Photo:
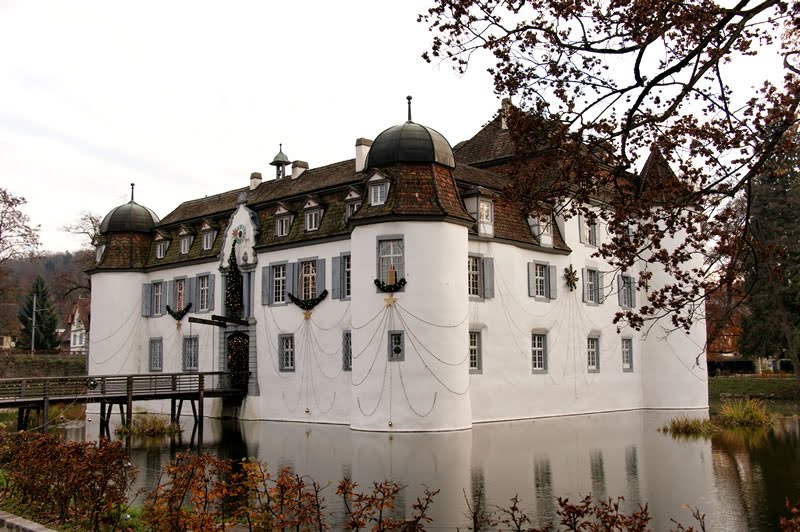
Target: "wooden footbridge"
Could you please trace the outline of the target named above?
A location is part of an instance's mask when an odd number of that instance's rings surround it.
[[[116,404],[119,411],[122,423],[127,427],[132,423],[133,402],[148,400],[171,400],[171,422],[177,422],[185,400],[190,402],[196,425],[202,426],[204,398],[223,398],[227,401],[240,403],[246,394],[249,373],[223,372],[195,372],[191,373],[163,373],[8,379],[0,379],[0,408],[18,409],[18,430],[28,430],[34,411],[41,414],[38,429],[47,431],[49,406],[53,404],[77,404],[100,403],[100,436],[109,435],[109,422]]]

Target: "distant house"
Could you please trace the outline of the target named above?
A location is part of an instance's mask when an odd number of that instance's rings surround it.
[[[67,320],[65,334],[68,343],[67,347],[70,353],[85,354],[88,346],[89,325],[91,302],[89,298],[79,298],[73,305]]]
[[[5,350],[14,348],[16,344],[16,339],[19,333],[19,322],[17,316],[17,306],[9,303],[0,303],[0,350]]]

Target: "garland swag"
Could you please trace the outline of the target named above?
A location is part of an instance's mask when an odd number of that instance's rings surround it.
[[[241,318],[243,311],[243,282],[236,258],[236,241],[234,238],[231,248],[231,252],[229,257],[225,299],[225,306],[227,310],[227,316],[235,318]]]
[[[401,278],[393,284],[388,284],[378,279],[374,279],[374,283],[379,290],[384,293],[389,292],[396,292],[402,289],[407,283],[406,278]]]
[[[166,305],[166,309],[170,316],[174,318],[177,321],[181,321],[183,317],[187,314],[193,304],[190,302],[181,310],[175,310],[171,309],[169,305]]]
[[[303,310],[307,311],[312,309],[323,300],[327,297],[328,293],[327,289],[324,289],[320,295],[314,298],[306,299],[301,299],[296,297],[290,293],[287,294],[291,302]]]

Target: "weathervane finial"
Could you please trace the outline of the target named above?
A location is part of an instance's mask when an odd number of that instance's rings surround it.
[[[131,188],[131,202],[135,201],[134,200],[134,190],[135,184],[133,183],[130,184]]]
[[[412,96],[408,95],[410,96],[407,96],[408,108],[408,121],[410,122],[412,121],[411,106]]]

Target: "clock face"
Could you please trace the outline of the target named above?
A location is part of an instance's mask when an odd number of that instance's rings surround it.
[[[236,228],[234,233],[235,235],[236,242],[240,244],[246,237],[246,228],[243,224],[239,224]]]

